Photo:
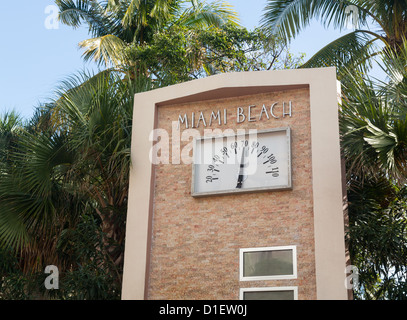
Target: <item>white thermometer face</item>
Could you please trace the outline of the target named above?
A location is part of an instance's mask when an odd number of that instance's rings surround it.
[[[196,139],[194,146],[194,157],[192,191],[192,196],[200,196],[242,192],[291,189],[291,171],[290,128],[282,128],[263,131],[259,131],[255,134],[241,135],[229,135],[213,137],[205,137]]]

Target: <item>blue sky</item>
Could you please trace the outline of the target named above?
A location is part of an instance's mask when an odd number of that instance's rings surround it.
[[[0,13],[0,25],[2,44],[0,51],[0,59],[2,63],[0,77],[0,114],[13,109],[26,119],[33,114],[34,108],[42,103],[49,101],[61,81],[78,71],[91,68],[95,68],[93,64],[83,62],[78,44],[82,40],[89,38],[86,27],[75,29],[59,24],[58,29],[49,29],[56,26],[52,19],[53,13],[50,6],[55,5],[53,0],[21,0],[17,1],[3,1]],[[304,31],[291,43],[291,52],[296,53],[306,53],[306,57],[311,57],[316,51],[340,35],[337,30],[326,30],[318,23],[314,23]],[[267,0],[229,0],[240,16],[241,24],[249,29],[258,26]]]

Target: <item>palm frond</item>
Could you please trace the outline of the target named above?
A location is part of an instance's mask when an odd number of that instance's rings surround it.
[[[300,67],[305,68],[310,68],[321,67],[336,66],[338,70],[351,70],[356,69],[362,72],[366,72],[371,67],[371,63],[367,63],[368,61],[377,51],[374,45],[375,38],[373,38],[362,31],[356,30],[345,35],[333,41],[321,49]]]
[[[106,13],[105,9],[98,1],[84,0],[56,0],[55,2],[59,8],[59,15],[58,17],[61,22],[69,26],[76,28],[80,27],[84,21],[86,22],[89,28],[90,33],[95,36],[99,36],[111,32],[112,21],[110,21],[109,17]]]
[[[139,0],[131,0],[127,7],[126,11],[122,19],[122,23],[124,26],[128,26],[132,24],[134,21],[135,12],[138,11],[138,18],[140,19],[140,23],[144,26],[147,22],[146,19],[147,21],[146,11],[144,7],[144,6],[148,4]]]
[[[313,18],[319,19],[326,27],[331,25],[337,28],[343,29],[348,21],[349,13],[346,8],[350,6],[354,6],[358,8],[359,12],[358,17],[360,25],[364,25],[366,21],[367,11],[362,7],[358,5],[360,1],[354,0],[322,0],[318,1],[312,0],[269,0],[265,8],[261,23],[263,28],[271,35],[277,35],[289,40],[295,37],[301,29],[309,25]]]
[[[51,136],[47,134],[31,134],[27,132],[20,133],[18,146],[12,154],[15,165],[7,171],[3,171],[0,175],[0,217],[2,228],[0,232],[0,241],[5,245],[17,249],[27,243],[27,239],[34,235],[43,234],[49,230],[56,216],[61,213],[56,210],[63,194],[60,190],[63,177],[74,156],[66,148],[66,139],[63,135],[55,133]]]
[[[228,23],[235,25],[239,25],[239,20],[237,12],[233,10],[232,6],[226,2],[220,1],[214,1],[210,3],[195,1],[193,6],[183,11],[183,12],[176,21],[176,24],[180,24],[185,26],[206,27],[211,26],[215,26],[219,27]]]
[[[396,52],[389,46],[385,47],[380,56],[379,66],[387,76],[387,79],[379,81],[382,93],[387,95],[396,105],[403,106],[399,110],[399,114],[403,119],[407,114],[407,66],[407,41],[404,37],[403,43]]]
[[[383,50],[381,54],[389,58],[383,68],[387,70],[391,76],[396,78],[394,82],[379,82],[369,79],[361,73],[354,70],[347,72],[348,76],[347,81],[344,83],[342,105],[340,116],[340,123],[343,153],[349,164],[350,172],[360,172],[364,171],[374,175],[379,172],[401,184],[405,183],[407,176],[407,168],[405,161],[407,154],[407,101],[406,97],[407,87],[405,64],[402,57],[391,56],[390,51]]]
[[[122,52],[125,47],[125,43],[119,38],[111,34],[108,34],[103,36],[95,38],[88,39],[81,42],[79,44],[80,47],[86,49],[83,55],[85,60],[90,60],[92,59],[100,64],[104,63],[103,64],[107,66],[113,64],[113,66],[118,66],[123,63],[124,58]]]
[[[22,119],[20,115],[14,110],[10,110],[12,111],[7,111],[0,115],[0,133],[12,133],[20,128],[21,128],[22,123]]]

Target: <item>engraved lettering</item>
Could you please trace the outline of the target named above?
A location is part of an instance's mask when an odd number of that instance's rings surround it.
[[[251,114],[252,113],[251,109],[257,107],[253,105],[250,105],[248,108],[248,121],[251,122],[256,121],[255,117],[252,117]]]
[[[289,101],[289,105],[288,112],[286,112],[286,105],[283,101],[283,118],[287,116],[292,117],[292,103],[293,102]]]
[[[274,107],[279,103],[275,102],[277,103],[272,104],[270,108],[270,112],[273,117],[277,119],[280,118],[274,114]]]
[[[218,122],[220,126],[222,122],[221,121],[221,115],[219,109],[218,112],[217,111],[216,115],[214,111],[212,111],[209,123],[209,126],[213,125],[212,124],[212,120],[214,120],[218,119]]]
[[[187,115],[186,113],[182,119],[181,115],[179,115],[178,124],[178,128],[177,126],[178,130],[180,127],[180,123],[184,124],[184,122],[187,129],[188,127],[188,120]]]
[[[262,109],[260,113],[259,120],[260,121],[262,120],[262,116],[264,112],[265,113],[268,120],[269,118],[269,116],[265,105],[263,103],[263,105]]]
[[[207,126],[206,123],[203,113],[204,112],[201,112],[198,120],[197,125],[196,127],[198,128],[201,120],[202,122],[203,120],[203,123],[205,127]]]
[[[246,117],[244,114],[244,111],[242,107],[238,107],[237,110],[237,123],[241,123],[245,121]]]

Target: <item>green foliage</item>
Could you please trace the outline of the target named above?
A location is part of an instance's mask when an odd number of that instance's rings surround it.
[[[270,35],[278,35],[289,41],[299,34],[302,29],[309,25],[312,19],[317,19],[326,27],[331,26],[343,30],[348,26],[351,15],[351,10],[356,13],[356,20],[353,25],[354,31],[347,34],[332,42],[320,50],[304,64],[304,67],[316,67],[335,66],[341,69],[358,70],[366,72],[371,65],[371,58],[383,50],[383,46],[393,52],[399,52],[407,35],[407,5],[406,1],[385,0],[381,1],[373,0],[324,0],[320,1],[308,0],[268,0],[262,20],[263,26]],[[372,28],[367,24],[373,24]]]
[[[382,68],[389,74],[389,82],[375,81],[359,73],[348,71],[348,79],[343,86],[343,96],[340,127],[342,134],[342,143],[344,155],[352,169],[359,172],[371,173],[380,172],[398,181],[399,184],[405,183],[407,175],[405,163],[407,152],[407,104],[406,85],[407,73],[403,64],[404,58],[395,55],[383,54]],[[407,52],[407,48],[405,44],[402,52]]]
[[[191,27],[205,28],[209,26],[219,26],[228,22],[237,24],[237,15],[228,3],[221,1],[214,1],[208,2],[196,0],[187,1],[181,0],[148,0],[144,1],[134,0],[111,0],[107,1],[87,0],[79,0],[75,2],[71,0],[55,0],[60,10],[59,18],[65,24],[76,28],[84,24],[88,26],[92,38],[83,41],[78,45],[85,49],[84,56],[85,60],[92,59],[105,66],[125,67],[129,65],[121,51],[128,45],[134,43],[141,44],[150,43],[156,33],[172,25],[181,25]]]
[[[29,281],[23,274],[19,273],[14,273],[7,276],[3,276],[0,280],[0,300],[27,300],[32,298],[31,294],[27,292],[27,288]]]
[[[175,25],[168,29],[155,34],[151,42],[145,45],[133,44],[126,48],[125,55],[132,65],[137,65],[154,79],[157,86],[164,86],[182,82],[218,73],[293,68],[298,67],[302,61],[302,57],[296,58],[290,53],[283,40],[274,38],[270,39],[259,29],[252,31],[232,25],[227,25],[217,28],[196,29]]]
[[[389,51],[382,56],[384,70],[388,70],[389,82],[375,81],[355,72],[349,77],[344,87],[340,118],[343,155],[346,161],[349,210],[349,230],[347,237],[352,263],[359,268],[359,287],[354,291],[358,299],[407,299],[406,289],[407,241],[407,199],[406,182],[407,128],[406,69],[403,61],[407,48],[405,44],[401,55],[397,56]]]
[[[37,298],[46,297],[62,299],[116,299],[120,296],[125,224],[127,208],[128,179],[130,163],[131,126],[134,92],[148,88],[148,81],[138,81],[137,85],[122,78],[116,72],[106,71],[94,76],[84,75],[62,82],[58,99],[37,112],[28,125],[19,127],[18,134],[14,136],[14,148],[8,151],[8,159],[1,162],[0,173],[0,249],[13,253],[16,264],[7,263],[2,274],[3,293],[1,298]],[[44,290],[44,270],[46,265],[57,265],[60,271],[61,288],[54,293]]]
[[[88,264],[84,266],[80,266],[77,270],[67,273],[61,280],[63,286],[61,288],[58,292],[58,299],[69,300],[116,300],[120,299],[121,291],[121,286],[116,283],[114,277],[110,274],[108,270],[101,269],[97,264]]]
[[[69,300],[106,300],[119,299],[121,292],[121,279],[118,273],[121,272],[111,259],[106,245],[105,236],[101,229],[100,220],[96,217],[89,215],[84,215],[78,225],[73,229],[66,229],[60,236],[57,249],[60,255],[66,259],[71,261],[71,268],[61,274],[60,281],[60,289],[55,291],[55,296],[60,299]]]
[[[0,275],[0,300],[56,299],[63,300],[109,300],[120,299],[121,289],[121,282],[117,267],[111,260],[105,242],[105,236],[101,230],[100,220],[89,213],[82,216],[79,223],[73,228],[63,230],[59,236],[57,247],[57,252],[61,262],[59,266],[59,290],[45,290],[44,281],[48,275],[43,272],[46,265],[41,266],[42,271],[26,273],[22,272],[18,259],[12,251],[0,250]]]
[[[29,298],[29,296],[26,292],[25,288],[27,287],[27,280],[22,273],[20,269],[18,261],[13,251],[5,249],[0,247],[0,300],[7,300],[18,299],[20,300]]]
[[[20,131],[22,124],[22,120],[18,114],[14,111],[9,112],[5,112],[0,118],[0,170],[12,165],[12,160],[10,156],[11,151],[16,147],[16,141]]]
[[[362,187],[353,180],[351,186],[353,190],[349,194],[350,227],[349,232],[349,247],[353,263],[359,267],[359,286],[356,291],[358,299],[407,299],[405,288],[407,281],[406,277],[407,245],[407,196],[406,189],[397,190],[385,179],[378,181],[364,179]]]

